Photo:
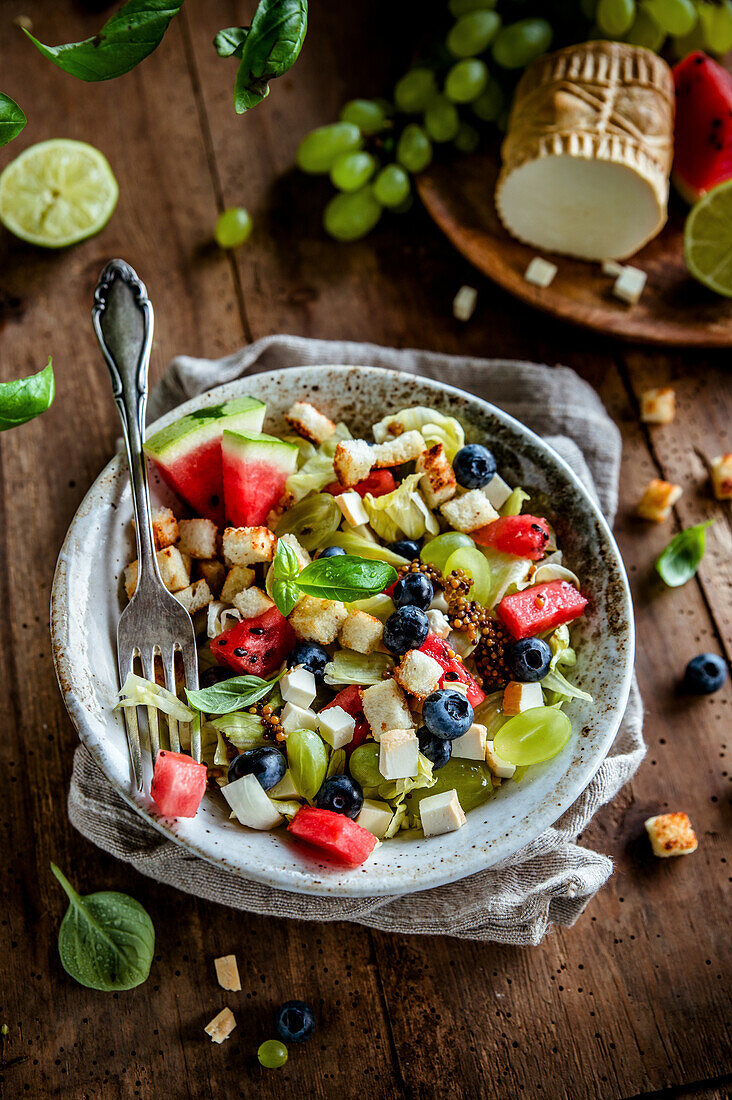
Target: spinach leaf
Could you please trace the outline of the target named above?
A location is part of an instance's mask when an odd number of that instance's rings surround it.
[[[309,595],[346,602],[350,602],[379,593],[396,580],[397,576],[395,568],[385,562],[365,559],[349,555],[343,555],[334,557],[317,559],[306,566],[297,578],[297,584],[301,591]]]
[[[26,124],[26,115],[14,100],[5,94],[0,93],[0,147],[6,145],[20,133]]]
[[[292,548],[283,540],[279,538],[273,565],[272,597],[280,613],[286,616],[293,610],[301,595],[297,583],[300,566],[297,556]]]
[[[91,82],[115,78],[129,71],[157,48],[173,18],[182,6],[183,0],[130,0],[110,18],[98,34],[88,39],[53,47],[44,45],[27,30],[23,30],[43,55],[64,71],[80,79]]]
[[[60,926],[58,944],[61,961],[64,968],[75,980],[86,987],[106,991],[131,989],[145,981],[149,973],[154,954],[155,934],[151,919],[141,904],[124,893],[106,891],[80,896],[55,864],[51,863],[51,870],[68,896],[70,904]]]
[[[656,569],[663,580],[669,587],[680,587],[696,574],[705,550],[706,538],[706,530],[714,521],[710,520],[682,531],[675,536],[656,561]]]
[[[214,46],[219,56],[222,57],[236,56],[241,58],[244,43],[249,33],[249,28],[243,27],[229,27],[218,32],[213,41]]]
[[[253,107],[264,99],[269,93],[269,80],[281,76],[291,68],[299,55],[306,34],[308,9],[307,0],[260,0],[244,43],[235,86],[235,110],[240,114]]]
[[[247,675],[232,678],[204,689],[191,691],[186,689],[187,698],[191,705],[208,714],[226,715],[250,706],[267,696],[281,677],[281,673],[271,680],[265,680],[257,676]]]
[[[27,378],[0,384],[0,431],[8,430],[31,420],[48,409],[53,401],[55,392],[55,384],[51,358],[49,357],[47,366],[40,372]]]

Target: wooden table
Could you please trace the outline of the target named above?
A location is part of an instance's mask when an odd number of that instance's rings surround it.
[[[1,540],[0,696],[4,704],[2,755],[4,864],[0,887],[1,1020],[9,1025],[5,1069],[0,1086],[7,1097],[131,1098],[312,1097],[509,1097],[584,1098],[727,1096],[731,1087],[728,882],[730,691],[689,701],[674,687],[687,660],[701,650],[730,651],[732,616],[730,511],[711,499],[705,460],[732,447],[732,393],[726,355],[649,352],[551,322],[517,304],[473,273],[418,210],[400,221],[393,217],[361,245],[338,246],[324,238],[318,222],[327,187],[291,171],[297,141],[310,127],[333,119],[348,96],[379,93],[393,82],[411,51],[420,2],[314,0],[309,37],[297,68],[274,87],[269,102],[241,119],[232,111],[233,65],[218,59],[210,43],[218,28],[247,21],[252,4],[190,0],[156,53],[133,73],[111,84],[84,85],[47,64],[10,24],[22,10],[45,42],[73,41],[99,29],[101,14],[81,15],[77,5],[0,0],[0,84],[22,103],[31,121],[18,142],[0,153],[0,166],[29,143],[60,135],[90,140],[107,154],[120,183],[119,208],[101,236],[58,256],[0,238],[1,379],[37,371],[53,353],[59,393],[50,412],[0,442]],[[647,708],[648,756],[634,782],[596,816],[582,843],[613,856],[616,874],[575,926],[530,949],[373,933],[355,925],[311,925],[247,916],[176,893],[111,860],[77,835],[66,821],[65,802],[76,736],[59,696],[51,663],[47,608],[55,559],[67,526],[92,479],[110,457],[120,428],[89,321],[92,287],[106,259],[128,258],[146,281],[157,309],[154,380],[175,352],[216,357],[266,333],[285,332],[569,364],[597,387],[623,433],[625,446],[617,533],[629,568],[638,614],[638,673]],[[148,907],[158,931],[157,955],[149,982],[128,994],[101,994],[77,986],[61,969],[55,942],[66,902],[48,869],[53,858],[84,891],[109,888],[131,892]],[[271,1010],[290,997],[306,998],[318,1013],[318,1035],[277,1073],[259,1068],[255,1049],[271,1032]],[[674,530],[715,515],[699,579],[678,590],[662,590],[651,564]],[[649,856],[642,823],[649,813],[688,810],[699,837],[699,851],[689,859],[659,862]],[[685,490],[671,523],[652,529],[632,519],[632,507],[646,481],[655,474],[680,482]],[[231,257],[211,247],[211,233],[219,210],[245,203],[257,224],[250,244]],[[644,387],[669,383],[678,391],[679,415],[671,427],[649,429],[638,422],[638,398]],[[228,997],[215,985],[212,957],[231,951],[239,957],[245,991]],[[239,1023],[232,1039],[219,1048],[203,1036],[203,1025],[229,1000]],[[465,282],[479,287],[480,307],[467,326],[451,318],[452,295]]]

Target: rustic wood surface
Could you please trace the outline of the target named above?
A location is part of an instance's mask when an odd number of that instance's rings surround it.
[[[5,710],[1,745],[3,873],[0,883],[0,1021],[9,1024],[0,1088],[4,1097],[132,1098],[335,1097],[535,1097],[604,1100],[635,1097],[727,1097],[732,1083],[729,1031],[729,689],[698,701],[681,697],[675,687],[686,660],[702,648],[727,653],[732,643],[730,511],[710,499],[705,461],[732,445],[732,387],[725,353],[649,352],[561,324],[518,303],[470,269],[419,208],[355,246],[338,246],[323,238],[318,220],[326,188],[292,173],[294,149],[305,130],[332,119],[351,94],[378,94],[398,76],[424,9],[418,0],[313,1],[309,39],[296,69],[277,84],[268,103],[241,119],[232,110],[233,65],[218,59],[209,43],[219,28],[247,21],[252,4],[190,0],[159,48],[138,70],[110,84],[84,85],[47,64],[10,24],[21,8],[45,42],[69,41],[96,32],[102,16],[74,5],[0,0],[0,82],[31,119],[23,136],[0,154],[0,166],[30,143],[60,134],[92,141],[107,154],[120,182],[120,206],[102,235],[68,252],[47,255],[0,237],[1,379],[37,370],[53,353],[59,394],[47,415],[0,439],[0,694]],[[599,389],[625,441],[618,531],[638,608],[638,676],[646,700],[648,756],[633,783],[597,815],[582,842],[614,857],[616,873],[577,924],[531,949],[372,933],[358,926],[301,924],[248,916],[177,893],[115,862],[71,831],[64,805],[76,737],[57,690],[50,657],[47,605],[55,558],[75,508],[110,455],[120,428],[88,318],[93,285],[105,260],[125,256],[144,277],[157,308],[153,379],[175,352],[217,356],[267,333],[286,332],[570,364]],[[156,960],[148,983],[131,992],[105,995],[77,986],[60,967],[55,940],[66,902],[48,869],[53,858],[84,891],[109,888],[131,892],[148,907],[158,932]],[[255,1048],[271,1034],[271,1010],[291,996],[309,1000],[319,1016],[318,1036],[276,1073],[259,1068]],[[650,564],[674,531],[707,515],[717,518],[699,579],[678,590],[661,590]],[[668,809],[690,812],[700,849],[689,859],[660,862],[649,856],[642,823],[650,813]],[[653,530],[631,518],[633,505],[647,479],[659,473],[685,486],[672,522]],[[255,235],[235,257],[224,256],[209,243],[216,213],[241,202],[255,215]],[[673,426],[649,429],[638,423],[638,396],[647,385],[674,385],[680,410]],[[231,951],[238,955],[244,990],[227,996],[215,983],[212,958]],[[228,1001],[239,1023],[232,1039],[219,1048],[204,1037],[202,1026]],[[452,295],[466,281],[479,289],[479,308],[468,326],[452,320]]]

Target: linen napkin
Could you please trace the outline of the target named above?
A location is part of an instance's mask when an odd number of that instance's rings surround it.
[[[152,878],[209,900],[265,915],[316,921],[347,920],[388,932],[436,934],[519,945],[538,944],[552,925],[571,926],[612,873],[611,860],[576,843],[598,808],[612,799],[639,766],[645,752],[642,730],[642,702],[634,681],[627,710],[613,746],[589,786],[556,824],[501,864],[448,885],[407,895],[351,899],[307,896],[267,887],[202,860],[153,829],[114,792],[83,745],[76,750],[68,804],[69,820],[88,840]],[[515,361],[456,357],[415,350],[397,350],[369,344],[315,340],[288,336],[269,336],[217,361],[178,356],[150,398],[150,419],[154,419],[189,398],[212,387],[259,372],[315,364],[345,364],[382,366],[444,381],[496,404],[543,436],[573,468],[597,500],[610,524],[615,516],[621,447],[619,434],[594,390],[569,369]]]

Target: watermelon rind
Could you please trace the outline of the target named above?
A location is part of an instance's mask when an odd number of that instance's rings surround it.
[[[167,464],[173,463],[190,451],[196,450],[212,440],[220,437],[223,426],[241,431],[260,432],[266,412],[266,405],[253,397],[246,396],[218,404],[202,408],[183,417],[157,432],[146,441],[145,450],[150,456]]]

